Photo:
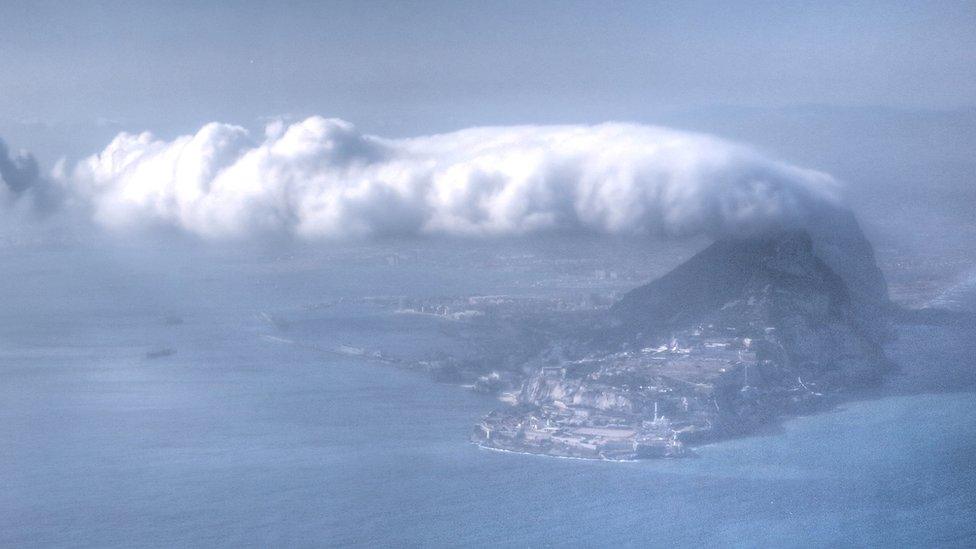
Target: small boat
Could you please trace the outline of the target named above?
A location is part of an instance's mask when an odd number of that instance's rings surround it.
[[[167,357],[176,354],[176,350],[171,348],[166,348],[147,352],[144,358],[150,359],[154,359]]]

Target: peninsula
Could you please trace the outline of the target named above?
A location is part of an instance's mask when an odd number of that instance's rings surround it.
[[[880,346],[887,333],[884,317],[886,292],[872,256],[857,258],[869,270],[852,277],[849,263],[844,278],[822,258],[837,262],[836,249],[822,252],[806,230],[788,230],[758,237],[720,240],[661,278],[627,293],[591,326],[546,348],[537,366],[510,395],[511,407],[491,412],[476,425],[471,439],[487,448],[569,457],[619,460],[692,455],[691,447],[711,441],[753,433],[781,417],[821,410],[849,390],[877,385],[891,366]]]

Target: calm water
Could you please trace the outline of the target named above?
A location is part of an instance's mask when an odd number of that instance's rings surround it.
[[[145,285],[101,267],[69,277],[36,266],[33,282],[6,294],[0,335],[0,546],[125,546],[497,545],[510,546],[585,545],[892,546],[973,546],[976,542],[976,394],[945,394],[890,398],[849,404],[836,412],[789,421],[781,433],[708,446],[694,460],[606,463],[498,453],[480,449],[465,442],[475,420],[499,403],[402,370],[333,357],[261,337],[270,334],[305,342],[346,341],[360,334],[377,347],[431,343],[433,331],[353,308],[299,314],[292,306],[339,285],[328,276],[287,278],[273,272],[241,277],[240,289],[193,273],[195,284],[187,290],[180,274]],[[277,331],[257,314],[274,308],[294,321],[286,331]],[[147,360],[146,351],[175,348],[173,356]],[[167,326],[162,317],[177,311],[184,323]]]

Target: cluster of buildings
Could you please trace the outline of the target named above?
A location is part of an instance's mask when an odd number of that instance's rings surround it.
[[[703,438],[714,428],[722,399],[716,394],[718,385],[730,385],[748,393],[750,370],[760,363],[751,338],[732,336],[713,326],[700,326],[694,330],[673,334],[671,338],[641,349],[585,358],[539,369],[512,398],[517,406],[487,415],[476,428],[472,438],[487,447],[552,455],[609,459],[633,459],[643,457],[675,457],[687,454],[685,443]]]

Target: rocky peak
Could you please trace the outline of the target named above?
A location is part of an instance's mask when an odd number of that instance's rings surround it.
[[[816,255],[813,241],[805,230],[792,230],[759,238],[719,240],[666,275],[627,294],[611,311],[616,331],[625,337],[632,337],[638,333],[649,334],[685,327],[702,321],[730,308],[742,314],[737,304],[770,305],[770,299],[782,305],[788,296],[796,300],[822,303],[836,315],[842,314],[842,309],[850,309],[850,297],[843,280]],[[733,311],[728,311],[723,317],[733,317]]]

